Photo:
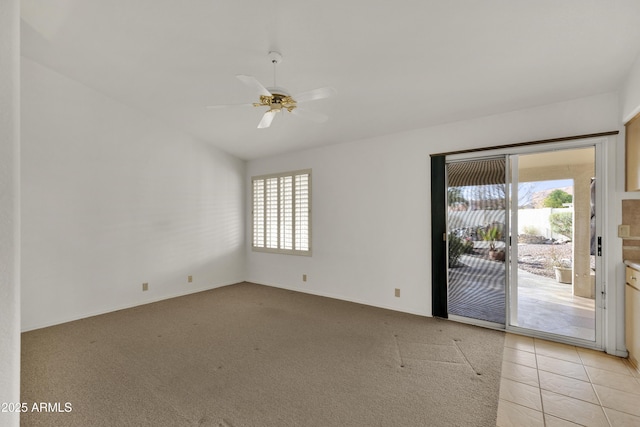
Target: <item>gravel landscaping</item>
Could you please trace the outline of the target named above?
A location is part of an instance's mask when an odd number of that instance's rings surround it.
[[[533,274],[551,278],[555,278],[555,274],[550,261],[555,257],[560,260],[572,260],[572,246],[570,242],[569,243],[559,244],[518,244],[518,267]]]
[[[551,278],[555,278],[555,274],[552,263],[553,259],[571,264],[573,258],[572,253],[572,246],[571,242],[559,243],[551,243],[548,241],[545,243],[518,243],[518,267],[521,269],[536,275]],[[476,242],[474,249],[468,255],[485,259],[489,258],[489,251],[487,247],[481,247],[486,242]],[[591,257],[591,267],[594,268],[594,257]]]

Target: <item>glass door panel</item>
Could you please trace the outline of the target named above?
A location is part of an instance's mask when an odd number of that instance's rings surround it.
[[[447,212],[448,230],[447,234],[448,250],[448,314],[503,325],[505,324],[505,289],[508,253],[504,243],[508,228],[506,210],[507,206],[506,162],[504,157],[487,159],[447,163],[447,195],[448,201]]]
[[[588,341],[596,341],[596,261],[595,196],[596,181],[595,172],[595,146],[557,151],[518,155],[510,158],[513,178],[511,215],[512,233],[509,325],[521,328]]]

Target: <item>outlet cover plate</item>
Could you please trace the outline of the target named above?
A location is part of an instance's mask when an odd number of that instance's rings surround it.
[[[618,237],[625,238],[631,237],[630,236],[630,225],[619,225],[618,228]]]

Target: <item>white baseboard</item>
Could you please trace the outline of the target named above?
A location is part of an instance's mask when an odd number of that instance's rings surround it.
[[[319,296],[350,302],[356,303],[373,307],[395,311],[410,314],[426,317],[433,317],[426,312],[405,309],[379,304],[364,300],[345,297],[344,295],[340,295],[293,287],[289,287],[281,285],[247,280],[248,283],[254,283],[260,285],[293,291],[313,295]]]
[[[21,329],[21,332],[26,332],[34,330],[66,323],[112,312],[131,308],[153,303],[173,298],[179,297],[210,290],[243,282],[244,281],[234,281],[229,283],[225,282],[197,288],[191,288],[182,292],[171,293],[153,298],[140,302],[129,304],[125,304],[99,310],[86,312],[79,315],[62,318],[49,322],[43,324],[31,325]]]

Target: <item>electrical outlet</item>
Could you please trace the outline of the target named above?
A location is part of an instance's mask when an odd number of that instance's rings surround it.
[[[308,275],[304,274],[302,276],[302,281],[305,282],[307,281],[307,276]]]
[[[395,288],[395,297],[400,297],[400,290],[399,288]]]
[[[188,277],[188,282],[191,283],[193,282],[193,278],[190,274]]]
[[[619,225],[618,228],[618,237],[625,238],[630,237],[630,225]]]
[[[148,291],[148,285],[149,287],[148,283],[143,283],[142,286],[142,291]]]

